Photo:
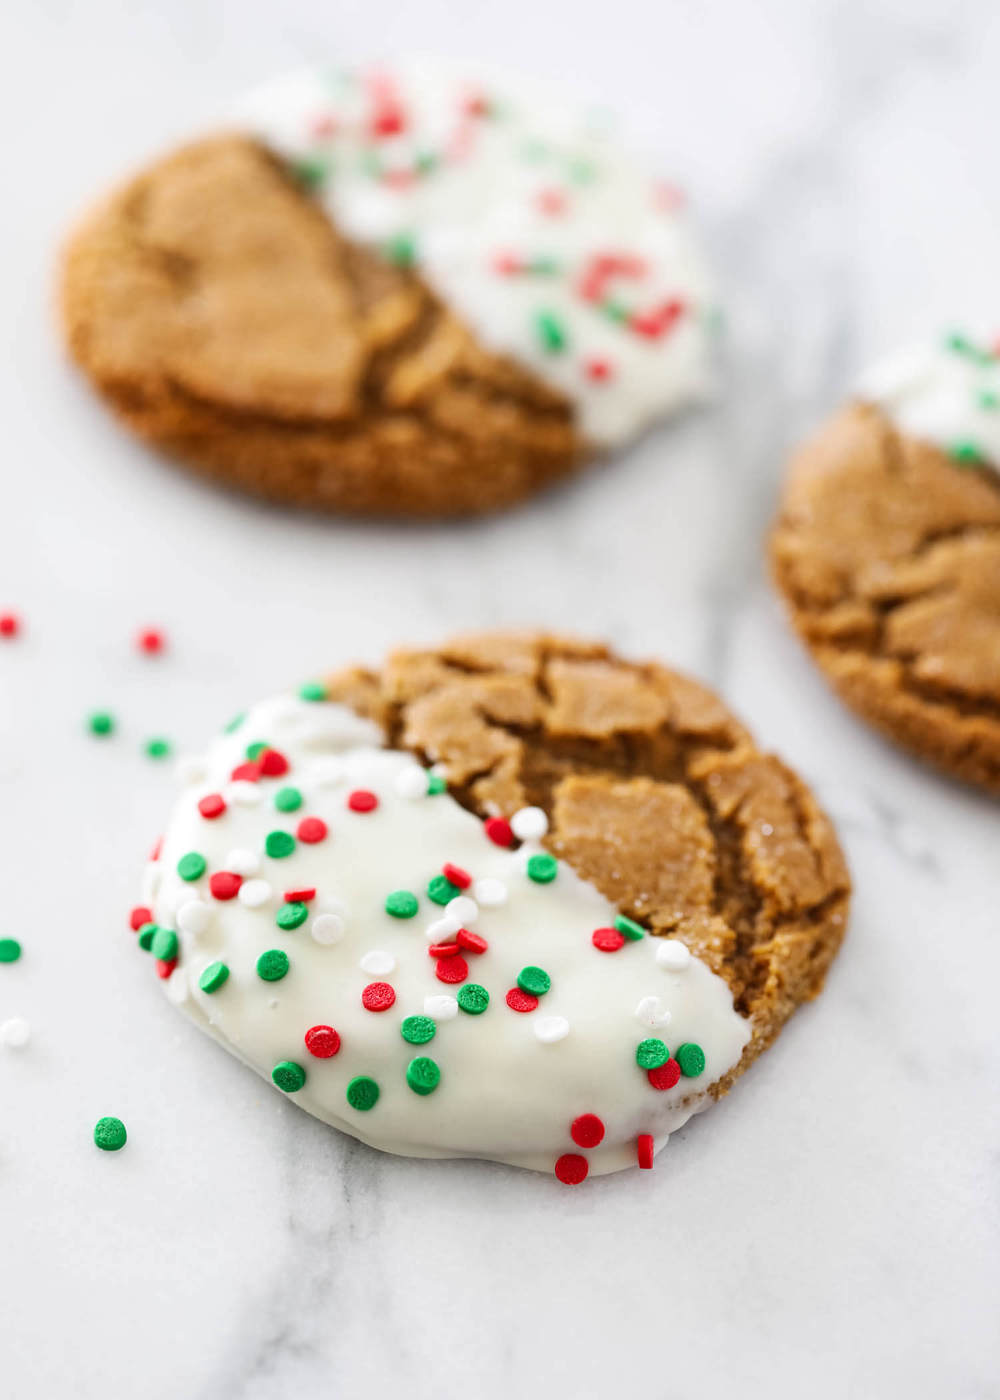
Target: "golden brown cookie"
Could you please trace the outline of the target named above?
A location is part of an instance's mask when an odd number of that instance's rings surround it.
[[[843,410],[800,450],[791,464],[771,542],[772,570],[801,638],[842,698],[865,718],[910,751],[958,777],[1000,794],[1000,479],[979,462],[973,443],[957,440],[951,454],[900,429],[892,417],[875,405],[858,403]]]

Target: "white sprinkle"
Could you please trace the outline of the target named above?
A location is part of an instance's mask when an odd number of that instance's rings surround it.
[[[462,926],[461,921],[449,915],[446,915],[432,922],[425,931],[425,935],[428,941],[432,943],[448,939],[455,935]]]
[[[458,921],[458,926],[468,926],[474,923],[478,917],[479,909],[476,901],[466,896],[462,895],[451,899],[445,907],[446,914],[450,919]]]
[[[656,951],[656,960],[664,968],[671,971],[680,971],[686,969],[691,960],[691,954],[686,945],[676,939],[660,941]]]
[[[256,874],[260,866],[260,857],[253,851],[246,848],[236,848],[227,855],[224,868],[244,877],[248,877]]]
[[[345,921],[340,915],[332,913],[325,913],[317,916],[313,919],[310,929],[311,935],[317,943],[325,945],[334,945],[342,939],[345,931]]]
[[[224,794],[229,802],[248,807],[257,805],[263,800],[263,793],[258,783],[240,780],[228,783]]]
[[[179,906],[175,917],[178,927],[182,932],[193,935],[198,935],[204,932],[210,924],[213,910],[207,903],[196,899],[189,899]]]
[[[0,1024],[0,1044],[12,1048],[19,1049],[26,1045],[30,1037],[30,1025],[24,1018],[14,1017]]]
[[[392,972],[396,966],[396,959],[392,954],[384,950],[374,949],[364,954],[360,960],[360,968],[368,974],[377,975],[386,975]]]
[[[312,779],[320,787],[335,786],[343,782],[346,776],[346,767],[344,761],[337,757],[330,756],[319,760],[312,764],[310,771]]]
[[[202,782],[206,775],[206,767],[203,758],[198,755],[182,755],[177,758],[174,768],[174,775],[177,782],[183,785],[190,785]]]
[[[170,1002],[175,1005],[179,1005],[186,1000],[188,993],[187,977],[184,969],[177,966],[165,983],[166,994]]]
[[[238,891],[238,898],[243,905],[249,908],[258,908],[267,903],[272,897],[272,887],[268,882],[262,879],[252,879],[243,882]]]
[[[549,826],[548,819],[544,811],[538,807],[525,807],[516,812],[510,820],[511,829],[516,837],[522,841],[540,840],[547,832]]]
[[[636,1007],[634,1013],[635,1018],[643,1025],[651,1028],[664,1027],[669,1024],[672,1018],[670,1011],[666,1009],[660,997],[652,995],[641,998]]]
[[[428,776],[425,770],[417,766],[408,766],[398,773],[395,782],[395,790],[400,797],[411,800],[419,799],[428,795]]]
[[[568,1035],[570,1027],[569,1021],[565,1017],[554,1015],[549,1015],[537,1019],[534,1024],[535,1035],[539,1041],[546,1044],[558,1042]]]
[[[457,1016],[459,1008],[455,997],[444,994],[434,994],[425,996],[423,1004],[423,1010],[425,1014],[439,1021],[447,1021]]]
[[[496,878],[486,877],[474,882],[473,893],[479,905],[487,907],[496,907],[507,903],[508,889],[504,882]]]

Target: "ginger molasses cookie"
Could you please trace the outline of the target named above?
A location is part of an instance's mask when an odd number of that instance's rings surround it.
[[[230,130],[162,158],[99,206],[73,235],[65,262],[62,303],[70,351],[116,412],[134,431],[200,472],[274,499],[312,507],[406,515],[454,515],[508,505],[567,473],[593,454],[615,448],[707,389],[714,308],[707,274],[674,189],[641,169],[594,118],[534,97],[460,78],[432,65],[412,63],[389,72],[294,73],[241,103]]]
[[[648,1168],[669,1134],[720,1096],[777,1034],[796,1006],[818,993],[844,933],[849,879],[833,829],[801,781],[775,757],[764,754],[710,691],[657,665],[628,663],[597,645],[532,634],[489,634],[460,638],[438,650],[397,652],[380,671],[351,670],[255,706],[231,724],[189,778],[146,875],[137,940],[153,957],[170,999],[199,1025],[309,1112],[377,1148],[414,1156],[487,1158],[548,1172],[569,1183],[632,1165]]]
[[[856,711],[910,751],[961,778],[1000,793],[1000,361],[997,351],[955,334],[939,344],[908,353],[876,370],[862,383],[858,401],[841,411],[792,461],[771,543],[773,571],[801,637],[838,692]]]

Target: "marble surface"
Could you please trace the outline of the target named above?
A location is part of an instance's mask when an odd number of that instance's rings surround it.
[[[0,932],[24,941],[22,962],[0,970],[0,1015],[29,1018],[31,1045],[0,1052],[0,1355],[5,1395],[267,1400],[296,1396],[650,1397],[994,1397],[997,1383],[998,808],[896,754],[841,711],[798,649],[765,582],[760,548],[783,455],[871,358],[911,334],[994,312],[1000,193],[994,146],[1000,12],[989,0],[761,0],[756,5],[619,0],[610,14],[565,3],[452,4],[301,0],[39,4],[4,11],[7,193],[2,288],[4,468],[0,532],[0,601],[28,619],[24,641],[0,648]],[[385,1158],[311,1120],[191,1029],[164,1001],[124,926],[144,854],[170,798],[171,778],[139,751],[154,732],[192,747],[245,700],[404,638],[429,639],[462,625],[538,621],[604,635],[626,651],[669,658],[720,687],[761,736],[804,771],[839,822],[857,886],[851,933],[826,989],[721,1106],[676,1135],[652,1173],[595,1180],[576,1190],[510,1168]],[[461,527],[390,527],[299,519],[221,495],[160,464],[122,436],[63,363],[51,313],[51,266],[62,228],[94,190],[174,137],[208,124],[223,97],[302,57],[386,49],[435,48],[572,76],[620,108],[692,192],[726,289],[730,318],[724,395],[714,407],[654,435],[621,461],[506,517]],[[115,1157],[92,1148],[92,1122],[107,1112],[127,1121],[129,1146]],[[129,639],[147,621],[170,631],[170,656],[141,659]],[[101,704],[121,716],[119,736],[102,744],[82,733],[83,714]]]

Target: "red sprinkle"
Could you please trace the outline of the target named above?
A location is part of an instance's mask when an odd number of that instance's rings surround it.
[[[460,950],[458,942],[441,942],[430,945],[428,951],[430,956],[437,958],[442,958],[455,956],[459,954]]]
[[[262,774],[269,777],[275,777],[283,775],[289,771],[289,762],[282,753],[276,749],[268,748],[263,751],[258,758]]]
[[[386,104],[376,111],[372,120],[372,134],[377,137],[385,137],[399,134],[405,129],[405,120],[402,110],[398,106]]]
[[[378,805],[378,798],[374,793],[368,790],[359,789],[351,792],[348,797],[347,804],[350,810],[359,813],[365,813],[375,810]]]
[[[243,877],[233,872],[225,871],[220,871],[211,875],[209,883],[211,893],[217,900],[224,901],[234,898],[237,894],[243,882]]]
[[[144,924],[152,921],[152,911],[148,907],[142,906],[136,906],[130,911],[129,920],[130,927],[133,931],[137,931]]]
[[[362,1003],[365,1009],[374,1012],[382,1012],[390,1008],[396,1000],[396,994],[394,989],[390,984],[383,982],[373,982],[365,987],[361,996]]]
[[[262,775],[262,771],[260,763],[256,761],[245,761],[236,766],[232,771],[231,776],[232,781],[242,781],[255,782],[259,781]]]
[[[602,1121],[596,1114],[586,1113],[573,1120],[570,1129],[570,1134],[574,1142],[579,1146],[586,1148],[596,1147],[603,1139],[605,1135],[605,1127]]]
[[[153,628],[147,628],[139,632],[136,640],[139,650],[150,655],[160,654],[165,648],[165,636],[160,630]]]
[[[521,271],[522,265],[521,261],[515,254],[508,252],[501,252],[496,255],[493,261],[494,270],[500,275],[505,276],[515,275]]]
[[[579,1184],[588,1176],[589,1165],[586,1159],[581,1154],[569,1153],[558,1157],[554,1167],[554,1172],[559,1181],[564,1184],[573,1185]]]
[[[639,1134],[636,1141],[637,1164],[640,1169],[652,1169],[654,1162],[654,1141],[651,1134]]]
[[[647,1077],[650,1084],[656,1090],[666,1090],[672,1088],[679,1081],[681,1072],[678,1062],[671,1057],[660,1067],[647,1070]]]
[[[0,636],[7,638],[12,638],[17,637],[21,629],[21,623],[19,618],[15,613],[6,612],[0,614]]]
[[[620,949],[625,943],[624,935],[614,928],[610,927],[603,927],[595,930],[592,935],[592,943],[598,950],[606,952],[614,952]]]
[[[682,314],[685,306],[680,300],[671,300],[652,312],[639,314],[632,317],[630,323],[631,329],[648,338],[658,338],[667,332]]]
[[[564,192],[557,189],[548,189],[540,192],[536,200],[537,206],[542,213],[553,216],[563,214],[566,210],[568,201]]]
[[[206,796],[199,800],[198,807],[202,816],[207,819],[216,819],[226,811],[226,804],[222,796],[216,792]]]
[[[157,960],[155,964],[156,975],[162,980],[169,978],[177,964],[177,958],[167,961]]]
[[[158,837],[150,853],[149,859],[151,862],[155,862],[159,860],[163,842],[163,836]]]
[[[329,1058],[337,1054],[341,1045],[341,1039],[338,1032],[331,1026],[321,1024],[312,1027],[305,1033],[304,1042],[309,1053],[318,1058]]]
[[[482,117],[489,114],[489,105],[486,97],[478,92],[467,95],[463,102],[463,112],[469,117]]]
[[[593,382],[605,382],[612,377],[612,367],[608,360],[598,357],[592,357],[584,362],[584,372],[587,378]]]
[[[482,954],[488,950],[489,944],[485,938],[465,928],[460,928],[457,933],[457,945],[473,954]]]
[[[316,887],[293,889],[285,892],[283,897],[285,903],[300,902],[308,902],[315,898],[316,894]]]
[[[506,996],[506,1002],[509,1008],[518,1012],[530,1012],[538,1007],[538,998],[532,994],[526,992],[515,986],[509,990]]]
[[[465,980],[468,976],[469,971],[467,962],[462,956],[457,954],[439,957],[436,966],[436,975],[439,980],[447,984],[456,984]]]
[[[466,889],[472,884],[472,877],[463,869],[446,861],[442,867],[442,873],[451,883],[461,889]]]
[[[328,833],[328,825],[319,817],[305,817],[299,822],[296,830],[298,839],[308,844],[315,844],[324,840]]]
[[[512,828],[507,820],[501,817],[488,817],[484,823],[484,830],[487,837],[495,844],[502,847],[509,847],[514,841]]]

